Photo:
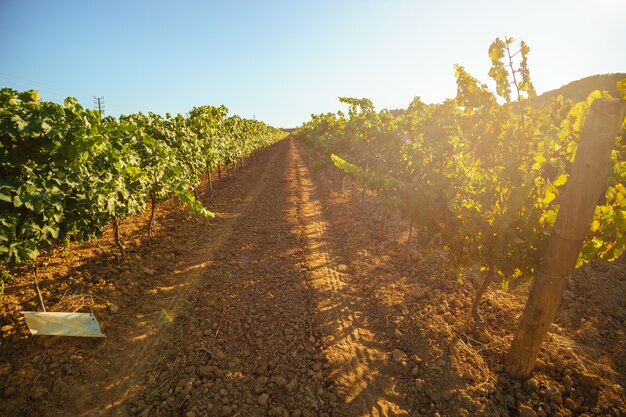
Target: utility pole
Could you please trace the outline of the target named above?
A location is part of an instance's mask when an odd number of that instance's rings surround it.
[[[100,119],[102,119],[104,114],[105,107],[104,106],[104,98],[103,96],[99,97],[94,96],[93,99],[93,104],[95,109],[97,109],[100,115]]]

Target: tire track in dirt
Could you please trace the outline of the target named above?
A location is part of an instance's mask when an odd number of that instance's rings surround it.
[[[350,291],[351,284],[346,265],[342,264],[329,243],[330,228],[323,216],[320,201],[317,196],[309,171],[300,153],[299,145],[290,142],[290,151],[295,157],[295,169],[298,175],[300,208],[302,221],[302,233],[306,238],[305,258],[310,285],[316,300],[316,328],[322,336],[322,351],[330,363],[329,379],[334,381],[343,400],[343,409],[340,415],[351,416],[385,416],[408,415],[407,410],[393,400],[397,395],[393,392],[396,382],[389,368],[390,355],[377,346],[376,335],[368,327],[367,321],[359,306],[361,298]]]
[[[197,291],[202,284],[202,278],[213,263],[212,254],[226,243],[241,221],[253,211],[258,203],[259,197],[269,185],[269,178],[275,175],[276,161],[286,152],[286,142],[278,143],[269,158],[265,156],[264,165],[258,164],[249,175],[247,183],[252,184],[245,198],[229,206],[229,215],[218,221],[203,235],[207,238],[199,242],[197,249],[188,254],[184,262],[185,268],[174,272],[165,278],[161,288],[166,290],[148,301],[154,312],[137,317],[133,333],[126,339],[137,342],[117,357],[112,359],[113,365],[119,371],[103,380],[94,375],[94,381],[76,389],[68,400],[74,406],[68,415],[91,416],[106,416],[125,415],[126,413],[120,406],[136,396],[142,389],[142,380],[145,374],[159,355],[158,348],[167,338],[172,336],[170,325],[174,319],[193,306],[192,294]]]

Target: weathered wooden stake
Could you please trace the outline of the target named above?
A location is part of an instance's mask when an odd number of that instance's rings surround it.
[[[155,217],[156,197],[152,194],[150,195],[151,207],[151,212],[149,222],[149,237],[153,236],[153,232],[155,235],[155,227],[154,223]]]
[[[211,172],[212,170],[210,165],[209,165],[207,170],[208,174],[207,173],[208,178],[209,192],[209,194],[212,194],[213,190],[212,174]]]
[[[43,312],[46,312],[46,310],[41,291],[40,290],[38,282],[38,269],[36,260],[33,261],[32,270],[35,290],[39,300]]]
[[[571,175],[562,193],[560,207],[545,255],[538,273],[533,282],[524,312],[505,361],[505,369],[508,374],[516,378],[527,378],[533,370],[538,354],[548,330],[556,315],[563,293],[567,287],[568,279],[574,270],[576,261],[586,235],[601,193],[605,184],[611,153],[619,127],[626,111],[626,102],[617,100],[599,99],[594,101],[587,116],[573,165]]]
[[[385,208],[383,214],[381,224],[381,229],[380,233],[383,234],[384,234],[385,230],[386,222],[388,214],[389,209],[387,208]]]
[[[119,262],[123,261],[125,256],[125,249],[122,243],[121,244],[121,240],[119,232],[119,224],[118,219],[115,215],[113,218],[114,240],[115,244],[118,249],[120,253]]]
[[[413,219],[409,219],[409,231],[407,239],[403,250],[406,256],[409,257],[410,255],[410,246],[412,238],[413,231],[413,227],[414,223],[413,224]]]
[[[483,282],[477,292],[474,299],[471,310],[473,320],[475,324],[480,325],[484,323],[479,311],[479,304],[482,296],[493,281],[496,275],[496,271],[494,267],[490,264],[485,275]]]

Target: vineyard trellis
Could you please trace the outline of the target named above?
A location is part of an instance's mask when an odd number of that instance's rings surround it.
[[[192,109],[187,117],[181,115],[133,114],[116,118],[108,116],[101,120],[98,111],[84,108],[73,98],[66,99],[63,105],[41,100],[37,91],[20,92],[4,87],[0,92],[0,265],[31,262],[36,275],[36,260],[40,250],[53,244],[99,237],[108,223],[113,225],[116,246],[123,258],[124,246],[119,237],[119,223],[126,217],[144,211],[149,200],[152,209],[148,227],[150,234],[154,233],[154,207],[161,202],[174,196],[195,213],[205,216],[213,214],[198,201],[195,191],[202,177],[219,166],[229,166],[284,137],[285,133],[261,122],[228,115],[227,107],[202,106]]]
[[[472,315],[478,324],[482,321],[478,310],[480,295],[497,276],[506,290],[509,280],[519,278],[534,279],[539,273],[561,205],[566,197],[563,193],[570,181],[585,121],[590,110],[611,97],[607,92],[595,91],[584,102],[574,103],[558,97],[542,107],[534,106],[535,93],[527,63],[530,48],[522,41],[517,52],[512,51],[514,39],[496,39],[488,50],[492,65],[489,74],[496,86],[495,94],[460,66],[456,66],[457,96],[438,104],[427,104],[416,98],[404,112],[376,111],[369,99],[339,98],[349,106],[347,113],[341,112],[315,115],[296,132],[296,136],[327,157],[341,170],[378,194],[388,208],[397,208],[409,221],[411,232],[415,226],[427,230],[431,236],[438,236],[450,255],[450,266],[461,280],[464,269],[476,266],[485,271],[484,281],[475,298]],[[624,253],[626,246],[626,150],[623,118],[616,113],[611,120],[613,132],[607,140],[611,147],[597,198],[593,201],[592,216],[583,228],[581,246],[576,252],[573,266],[577,267],[594,259],[616,260]],[[623,105],[626,94],[626,80],[619,83],[620,99],[614,102]],[[533,343],[540,342],[537,336],[532,336]]]

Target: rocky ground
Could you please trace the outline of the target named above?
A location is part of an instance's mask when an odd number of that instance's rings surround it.
[[[541,416],[626,415],[626,304],[626,265],[597,263],[575,273],[531,379],[524,381],[511,380],[502,372],[503,360],[528,292],[528,283],[514,283],[508,292],[492,287],[480,303],[485,326],[473,326],[469,322],[471,304],[481,273],[469,270],[459,284],[447,270],[447,254],[425,233],[418,232],[406,252],[407,223],[391,212],[382,228],[383,207],[375,196],[351,184],[342,192],[342,179],[333,167],[310,153],[304,146],[288,139],[263,152],[239,173],[216,182],[213,195],[203,194],[204,202],[222,215],[213,221],[196,217],[171,202],[157,208],[158,229],[156,237],[147,237],[147,213],[125,221],[122,232],[129,256],[118,264],[110,231],[100,241],[51,250],[40,258],[39,272],[44,298],[50,311],[92,311],[108,337],[93,339],[30,336],[18,311],[38,309],[29,270],[19,267],[0,302],[0,415],[13,416],[416,416]]]

